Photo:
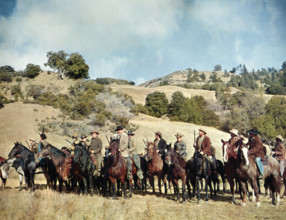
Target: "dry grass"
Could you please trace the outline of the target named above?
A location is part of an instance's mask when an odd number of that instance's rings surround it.
[[[286,219],[286,201],[282,199],[280,207],[272,206],[269,198],[261,196],[261,207],[257,208],[255,203],[248,202],[246,207],[241,206],[237,195],[237,201],[240,205],[234,205],[230,203],[231,198],[230,194],[219,194],[216,199],[208,202],[203,201],[200,205],[194,198],[184,203],[176,202],[171,195],[160,197],[148,194],[144,196],[135,193],[132,199],[125,199],[121,198],[114,200],[97,196],[92,197],[79,195],[54,192],[50,190],[41,190],[37,189],[35,193],[30,193],[26,191],[19,192],[12,187],[0,192],[0,213],[1,219],[54,219],[117,219],[204,219],[231,219],[235,220],[250,219]]]

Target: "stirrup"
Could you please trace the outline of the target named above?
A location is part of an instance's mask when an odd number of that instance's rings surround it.
[[[127,174],[127,178],[128,180],[132,179],[132,175],[131,172],[128,172]]]

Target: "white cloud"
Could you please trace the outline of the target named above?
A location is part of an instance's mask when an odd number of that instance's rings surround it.
[[[139,0],[110,1],[92,0],[65,0],[60,1],[56,0],[37,1],[29,0],[22,0],[17,2],[16,8],[13,14],[9,19],[1,18],[0,23],[1,27],[0,39],[4,39],[0,44],[0,57],[6,57],[0,60],[0,65],[9,63],[16,68],[23,69],[26,64],[24,61],[29,60],[34,63],[43,65],[46,59],[46,53],[51,50],[56,51],[62,49],[69,53],[74,52],[78,52],[85,55],[85,59],[92,60],[89,64],[92,71],[100,71],[106,69],[111,76],[119,64],[111,58],[106,61],[96,61],[92,58],[99,60],[103,57],[114,56],[124,50],[138,48],[145,44],[146,39],[158,40],[159,41],[167,37],[178,29],[177,20],[179,17],[181,1],[163,0],[154,1],[150,0],[139,1]],[[96,62],[101,62],[101,70],[92,69]]]

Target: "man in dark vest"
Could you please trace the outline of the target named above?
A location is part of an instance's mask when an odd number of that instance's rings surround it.
[[[159,153],[163,160],[164,160],[165,156],[166,142],[162,137],[163,136],[161,132],[160,131],[156,131],[158,132],[155,132],[155,139],[154,141],[157,152]]]
[[[89,140],[87,139],[87,135],[82,134],[81,137],[81,141],[79,142],[79,146],[85,148],[87,150],[90,144]]]
[[[208,133],[203,129],[199,129],[199,136],[198,136],[194,145],[196,151],[200,152],[200,154],[206,157],[209,161],[213,167],[216,172],[216,161],[214,157],[212,156],[211,149],[211,144],[210,139],[206,134]]]
[[[96,161],[96,171],[97,175],[100,175],[101,166],[102,158],[101,152],[102,148],[102,142],[100,138],[98,137],[99,133],[97,130],[94,130],[90,133],[92,136],[90,143],[90,147],[89,145],[88,150],[93,161]]]

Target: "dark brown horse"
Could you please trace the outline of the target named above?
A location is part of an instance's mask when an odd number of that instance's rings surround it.
[[[254,160],[248,158],[248,148],[243,144],[239,146],[237,156],[236,173],[243,190],[243,197],[242,204],[246,206],[247,181],[249,181],[251,185],[254,190],[255,196],[256,196],[257,206],[260,206],[259,197],[259,193],[258,189],[257,180],[259,176],[259,172],[256,164]],[[272,191],[272,203],[275,204],[275,195],[277,199],[276,201],[276,205],[279,205],[280,201],[280,169],[278,161],[272,157],[268,157],[268,165],[264,167],[263,177],[264,181],[270,184],[270,188]]]
[[[37,155],[41,157],[50,156],[53,163],[56,169],[56,172],[58,176],[59,182],[59,191],[62,192],[62,186],[64,181],[68,189],[68,186],[67,181],[71,170],[73,157],[71,156],[67,156],[60,150],[50,145],[46,146],[48,147],[42,149],[42,151]]]
[[[153,189],[153,194],[155,194],[154,180],[154,176],[157,176],[158,178],[158,182],[159,192],[161,196],[161,180],[163,181],[165,188],[165,194],[167,194],[167,188],[166,179],[165,177],[168,171],[168,169],[167,164],[163,161],[161,157],[158,153],[155,148],[155,144],[152,142],[148,142],[147,145],[147,159],[148,165],[147,163],[148,169],[148,173],[149,181]]]
[[[225,166],[225,172],[228,183],[229,183],[232,196],[232,201],[235,205],[235,189],[234,191],[235,182],[233,181],[237,180],[236,174],[236,166],[237,156],[237,152],[234,146],[231,146],[228,141],[225,141],[221,140],[221,141],[223,144],[222,148],[223,150],[223,159]],[[237,182],[239,181],[235,181]]]
[[[124,197],[126,198],[126,192],[125,185],[127,178],[127,163],[123,157],[122,156],[118,146],[119,146],[119,140],[117,139],[113,139],[110,143],[110,149],[111,155],[107,157],[105,168],[105,177],[111,182],[112,186],[113,199],[117,199],[116,198],[115,188],[116,180],[121,183],[121,187],[123,192]],[[130,192],[130,197],[132,197],[132,179],[130,179],[129,181],[128,179],[128,184]],[[133,162],[132,168],[132,172],[133,176],[136,172],[135,166]]]
[[[186,161],[172,148],[168,145],[166,149],[166,151],[165,160],[169,168],[169,173],[171,176],[172,183],[174,187],[174,192],[177,197],[178,202],[179,200],[179,189],[178,180],[181,179],[182,181],[182,194],[183,198],[182,202],[184,202],[186,198],[185,195],[186,177],[187,179],[186,170]]]

